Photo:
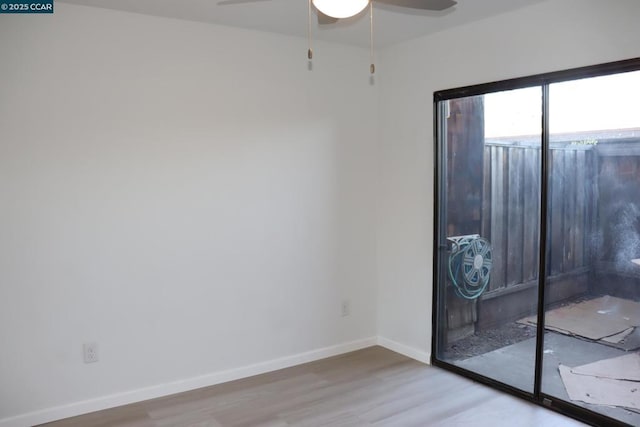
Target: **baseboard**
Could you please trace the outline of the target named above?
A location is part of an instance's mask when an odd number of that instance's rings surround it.
[[[129,404],[214,385],[265,373],[346,353],[373,346],[380,342],[375,336],[332,346],[234,369],[212,373],[206,375],[154,386],[110,395],[51,408],[3,419],[0,419],[0,427],[26,427]]]
[[[431,360],[429,353],[422,351],[386,338],[381,336],[377,336],[377,344],[390,350],[426,364],[430,364]]]

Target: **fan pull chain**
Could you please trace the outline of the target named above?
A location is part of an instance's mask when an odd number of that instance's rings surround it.
[[[311,11],[311,6],[312,0],[308,0],[308,29],[307,33],[308,39],[308,59],[311,61],[313,57],[313,52],[311,42],[311,18],[312,20]]]
[[[373,1],[369,1],[370,11],[370,62],[371,60],[370,69],[370,74],[373,75],[375,74],[374,53],[374,49],[373,26]]]

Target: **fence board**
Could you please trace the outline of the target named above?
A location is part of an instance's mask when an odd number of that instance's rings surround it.
[[[524,221],[523,228],[523,283],[537,279],[538,275],[539,241],[540,193],[540,149],[526,149],[524,152]]]
[[[564,161],[563,187],[560,189],[563,196],[563,230],[562,234],[563,238],[563,272],[569,272],[573,270],[575,266],[575,261],[574,257],[575,251],[575,231],[576,213],[575,208],[576,190],[576,151],[563,151]]]
[[[491,234],[490,239],[492,246],[493,266],[488,290],[494,290],[505,286],[505,269],[506,263],[505,250],[506,246],[505,238],[506,234],[505,223],[505,206],[504,199],[505,193],[504,178],[505,166],[504,157],[505,149],[502,147],[493,147],[491,157],[491,204],[492,208],[491,215]]]
[[[555,275],[559,274],[563,271],[564,259],[564,251],[563,247],[564,241],[563,230],[564,232],[563,222],[564,218],[563,211],[564,206],[563,199],[564,195],[562,191],[564,183],[564,156],[562,151],[558,150],[552,150],[549,154],[550,160],[549,164],[550,174],[550,183],[549,187],[550,199],[548,205],[549,210],[548,215],[548,219],[550,234],[549,243],[549,257],[550,271],[551,275]]]
[[[522,282],[523,248],[523,187],[523,150],[519,149],[508,149],[507,184],[507,203],[506,207],[507,229],[506,237],[507,245],[506,286],[514,285]]]
[[[576,155],[576,214],[574,223],[575,231],[574,235],[575,261],[574,267],[578,268],[587,265],[585,261],[585,212],[586,208],[585,199],[588,184],[585,178],[586,155],[585,151],[578,151]]]
[[[491,158],[492,154],[490,149],[484,149],[484,159],[483,184],[483,188],[482,192],[483,196],[482,200],[481,219],[481,236],[490,239],[491,232],[492,202],[491,194],[492,178],[492,167]]]

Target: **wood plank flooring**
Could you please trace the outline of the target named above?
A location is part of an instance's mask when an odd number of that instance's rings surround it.
[[[360,351],[245,379],[50,423],[45,426],[52,427],[198,427],[246,426],[275,427],[298,426],[465,426],[576,427],[584,424],[473,382],[438,368],[427,366],[380,347],[372,347]]]

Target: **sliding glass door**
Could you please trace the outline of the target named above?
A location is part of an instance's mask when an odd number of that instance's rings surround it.
[[[442,360],[529,393],[534,391],[536,327],[525,324],[515,324],[513,320],[536,315],[537,309],[540,191],[542,89],[538,87],[526,88],[447,100],[440,103],[441,154],[440,225],[438,231],[440,272],[438,283],[440,305],[437,356]]]
[[[435,93],[436,127],[436,155],[434,271],[434,363],[595,424],[640,424],[640,58],[621,62]]]
[[[545,283],[544,355],[542,393],[633,425],[640,425],[640,286],[640,103],[640,71],[556,83],[549,85],[549,191],[547,221],[549,227],[547,277]]]

